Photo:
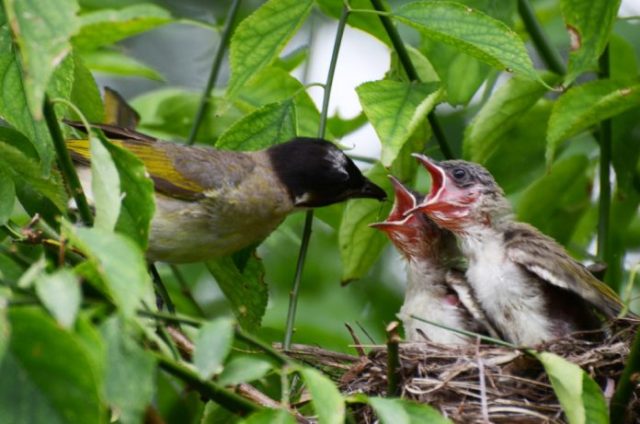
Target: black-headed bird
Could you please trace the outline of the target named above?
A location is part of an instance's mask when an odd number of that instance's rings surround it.
[[[476,304],[464,279],[455,268],[461,257],[455,238],[449,231],[440,228],[423,214],[405,214],[417,205],[417,196],[390,175],[395,191],[395,198],[393,208],[385,221],[370,225],[375,228],[384,232],[407,262],[407,284],[404,302],[399,314],[404,326],[406,339],[413,342],[424,341],[423,335],[433,342],[444,344],[464,344],[472,341],[469,337],[413,318],[412,315],[456,329],[484,333],[486,320]]]
[[[176,263],[196,262],[228,255],[263,240],[293,211],[324,206],[354,198],[371,198],[381,200],[386,198],[384,190],[367,179],[352,161],[335,145],[322,139],[298,138],[257,151],[245,152],[220,150],[208,147],[184,145],[160,141],[127,128],[100,124],[95,126],[102,129],[114,143],[136,155],[143,163],[155,186],[156,209],[151,224],[147,255],[149,260]],[[67,140],[67,146],[76,164],[84,190],[90,193],[89,144],[87,139]],[[68,123],[78,128],[77,123]]]
[[[490,173],[478,164],[457,160],[437,162],[425,156],[415,154],[416,158],[427,168],[433,180],[430,194],[413,210],[417,213],[425,213],[440,226],[453,232],[459,240],[461,249],[468,261],[466,276],[482,309],[495,327],[507,341],[522,345],[534,345],[575,332],[595,329],[602,326],[598,312],[607,318],[615,318],[624,306],[614,291],[597,279],[581,264],[569,256],[562,246],[530,225],[515,221],[510,204]]]

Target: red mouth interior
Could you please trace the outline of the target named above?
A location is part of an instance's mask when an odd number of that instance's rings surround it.
[[[430,174],[432,181],[430,193],[427,197],[427,203],[431,202],[433,199],[437,199],[440,195],[444,188],[444,173],[442,169],[433,163],[429,160],[423,161],[426,168]]]

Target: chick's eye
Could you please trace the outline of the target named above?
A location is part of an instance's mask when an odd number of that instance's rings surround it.
[[[452,171],[452,173],[453,177],[458,180],[460,180],[464,178],[467,174],[465,170],[461,168],[457,168]]]

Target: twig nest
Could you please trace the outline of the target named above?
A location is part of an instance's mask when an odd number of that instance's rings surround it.
[[[459,346],[455,347],[438,345],[427,341],[423,343],[405,343],[400,346],[400,392],[403,397],[431,405],[456,423],[566,423],[562,409],[541,364],[535,359],[518,350],[488,345]],[[544,344],[538,349],[554,353],[580,366],[599,384],[608,400],[613,393],[616,384],[623,370],[638,323],[630,320],[621,320],[591,336],[592,341],[567,338]],[[379,396],[386,396],[387,384],[387,353],[385,348],[379,347],[372,350],[366,357],[361,357],[341,378],[341,388],[344,394],[362,393]],[[640,422],[640,386],[636,385],[629,409],[629,422]],[[375,418],[368,407],[357,410],[358,422],[374,422]]]

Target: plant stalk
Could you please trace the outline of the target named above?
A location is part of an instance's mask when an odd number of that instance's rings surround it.
[[[372,5],[376,11],[386,13],[378,15],[382,24],[386,31],[402,65],[410,81],[420,81],[417,71],[411,60],[408,52],[396,28],[392,22],[389,16],[386,15],[387,11],[384,7],[382,0],[371,0]],[[443,130],[433,110],[427,116],[434,136],[445,159],[454,159],[454,155],[449,145]]]
[[[601,122],[599,134],[600,149],[599,176],[600,191],[599,196],[598,230],[597,245],[597,255],[599,259],[609,266],[614,265],[611,257],[610,238],[610,220],[611,198],[610,168],[611,164],[612,145],[612,130],[611,119],[606,119]],[[608,79],[610,74],[609,51],[609,46],[607,46],[600,58],[600,79]]]
[[[399,321],[393,321],[386,327],[387,339],[387,396],[390,397],[395,396],[399,394],[399,375],[398,375],[400,367],[399,356],[399,349],[400,337],[398,333]]]
[[[211,92],[217,80],[231,34],[234,22],[238,12],[241,0],[233,0],[226,18],[224,26],[212,65],[207,83],[203,91],[193,124],[190,131],[187,141],[188,146],[194,144],[197,134],[209,105],[209,100]]]
[[[297,262],[293,285],[290,295],[283,348],[286,351],[290,349],[293,335],[298,298],[305,261],[311,234],[314,214],[312,209],[306,213],[301,244]],[[338,24],[329,68],[326,82],[324,88],[324,94],[318,132],[318,137],[323,138],[325,136],[330,96],[341,43],[349,14],[349,9],[344,6]]]
[[[46,123],[52,139],[58,160],[58,165],[66,183],[68,191],[75,200],[78,211],[83,222],[87,226],[92,226],[93,222],[93,216],[86,198],[76,171],[66,146],[65,141],[60,128],[58,122],[53,105],[48,96],[46,96],[43,110]]]
[[[214,401],[229,411],[243,416],[262,409],[262,406],[253,403],[231,391],[224,388],[211,381],[204,381],[195,373],[188,368],[176,361],[158,353],[153,353],[158,361],[160,368],[179,379],[188,384],[189,388],[197,390],[201,396]]]
[[[634,339],[626,364],[610,403],[610,423],[625,423],[625,417],[632,393],[637,382],[638,376],[640,372],[640,332],[637,332]]]
[[[535,47],[548,69],[560,75],[564,75],[567,71],[562,58],[557,51],[551,44],[535,15],[535,11],[528,0],[518,0],[518,12],[531,39]]]

